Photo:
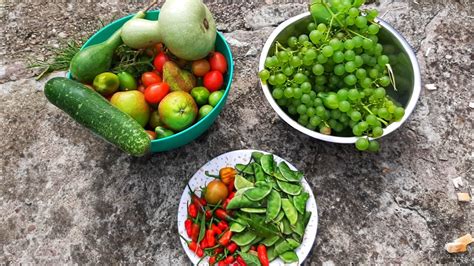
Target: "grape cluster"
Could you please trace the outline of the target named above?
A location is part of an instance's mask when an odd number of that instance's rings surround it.
[[[383,53],[383,46],[378,41],[379,26],[374,20],[378,14],[376,10],[361,11],[358,5],[346,0],[334,0],[326,6],[331,12],[332,16],[329,22],[319,24],[312,22],[307,25],[307,34],[289,37],[286,43],[275,43],[275,54],[265,59],[265,69],[258,74],[261,80],[270,85],[272,96],[281,107],[300,124],[312,130],[317,130],[323,134],[343,136],[359,136],[355,147],[360,150],[379,151],[379,143],[373,139],[369,141],[368,137],[376,138],[382,136],[384,127],[395,121],[399,121],[404,116],[405,110],[397,102],[387,95],[386,90],[393,83],[388,69],[389,57]]]

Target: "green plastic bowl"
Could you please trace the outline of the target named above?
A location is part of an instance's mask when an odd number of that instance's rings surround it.
[[[224,82],[225,90],[224,95],[218,103],[208,115],[188,128],[171,136],[164,138],[151,141],[151,152],[159,152],[174,149],[189,143],[204,133],[214,122],[224,106],[231,87],[234,69],[234,64],[231,50],[228,44],[222,34],[218,32],[215,46],[215,50],[221,52],[225,57],[228,63],[228,70],[224,77]],[[106,40],[127,21],[132,18],[133,15],[129,15],[113,22],[101,29],[96,33],[80,48],[83,49],[89,46],[100,43]],[[157,20],[159,15],[159,10],[147,11],[146,19],[153,20]],[[71,78],[69,71],[66,77]]]

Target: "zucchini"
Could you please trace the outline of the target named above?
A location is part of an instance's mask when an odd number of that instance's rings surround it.
[[[48,81],[45,86],[44,92],[47,99],[53,104],[68,114],[79,123],[109,142],[117,146],[124,151],[134,156],[141,156],[147,153],[150,148],[151,142],[146,132],[133,118],[114,107],[104,98],[100,94],[78,82],[66,78],[56,77]]]

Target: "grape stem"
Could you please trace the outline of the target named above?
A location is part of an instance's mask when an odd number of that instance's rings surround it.
[[[374,115],[373,112],[366,106],[364,105],[362,106],[364,110],[366,110],[369,114]],[[384,120],[380,118],[377,116],[376,115],[377,120],[381,122],[386,126],[388,126],[388,123]]]
[[[370,39],[354,31],[350,29],[345,29],[351,33],[356,35],[360,37],[365,39],[369,39],[370,41]]]

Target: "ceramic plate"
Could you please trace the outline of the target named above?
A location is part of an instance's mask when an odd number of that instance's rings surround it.
[[[223,154],[213,159],[200,168],[192,177],[189,182],[191,189],[195,190],[201,187],[205,187],[213,178],[205,176],[205,171],[209,171],[210,173],[217,174],[221,168],[228,166],[234,166],[238,163],[247,164],[251,157],[251,153],[257,150],[238,150]],[[306,209],[312,212],[312,215],[306,229],[303,239],[302,244],[295,250],[300,260],[300,265],[311,251],[314,243],[317,231],[318,217],[316,201],[311,189],[304,177],[301,182],[305,190],[310,194],[310,198],[308,199]],[[189,189],[187,186],[183,192],[180,200],[178,212],[178,229],[180,234],[188,239],[184,225],[184,223],[187,218],[187,206],[191,199],[190,198]],[[200,259],[188,248],[186,242],[180,238],[181,243],[187,255],[193,264],[196,265]],[[286,162],[293,171],[297,169],[287,161],[274,154],[274,160],[278,163],[282,161]],[[269,265],[273,266],[286,265],[278,258]],[[203,259],[199,265],[208,265],[207,259]]]

